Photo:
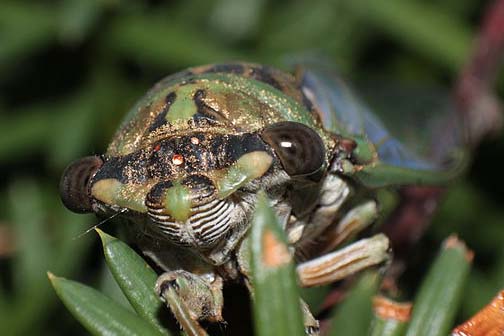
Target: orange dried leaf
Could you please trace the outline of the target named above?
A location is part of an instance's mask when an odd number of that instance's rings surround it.
[[[382,296],[375,296],[373,299],[373,308],[375,315],[384,320],[396,320],[400,322],[408,322],[411,316],[412,304],[410,303],[401,303],[395,302],[386,298]]]
[[[492,301],[475,315],[467,321],[455,328],[452,333],[452,336],[500,336],[504,335],[504,290],[502,290]]]

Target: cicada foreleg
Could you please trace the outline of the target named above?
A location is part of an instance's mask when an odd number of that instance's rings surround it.
[[[208,334],[200,325],[198,321],[223,322],[222,316],[223,296],[222,290],[223,282],[222,278],[213,274],[196,275],[192,273],[182,270],[164,272],[158,279],[155,288],[157,293],[168,306],[187,335],[203,336]]]
[[[351,190],[346,182],[336,175],[331,175],[327,176],[320,190],[320,196],[312,214],[307,218],[296,218],[292,216],[289,224],[286,230],[287,236],[290,244],[295,247],[296,255],[301,255],[309,259],[312,254],[310,250],[318,244],[320,236],[328,227],[332,227],[337,220],[339,215],[338,213],[341,207],[351,194]]]
[[[370,200],[358,205],[351,209],[341,218],[325,229],[316,243],[309,252],[317,257],[308,259],[297,266],[297,272],[301,285],[306,287],[317,286],[335,282],[367,268],[387,262],[390,258],[389,238],[382,234],[378,234],[370,238],[359,240],[342,249],[332,251],[337,247],[353,238],[358,233],[373,223],[378,215],[378,209],[375,201]],[[296,251],[297,254],[306,254],[306,251]]]
[[[375,222],[378,216],[378,208],[376,202],[371,200],[358,205],[351,209],[338,221],[336,225],[329,227],[323,234],[324,238],[323,242],[321,242],[319,250],[321,254],[329,253],[342,244],[352,239],[359,233]]]
[[[384,234],[378,234],[370,238],[360,240],[344,248],[308,261],[299,264],[296,269],[301,286],[306,287],[318,286],[328,284],[345,278],[369,267],[386,263],[390,258],[390,251],[389,240]]]

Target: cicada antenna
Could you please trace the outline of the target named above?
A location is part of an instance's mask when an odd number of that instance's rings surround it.
[[[124,213],[128,211],[128,210],[126,207],[118,212],[103,220],[89,228],[85,231],[72,239],[72,240],[76,240],[81,238],[85,235],[94,230],[100,226],[111,220],[119,215]]]

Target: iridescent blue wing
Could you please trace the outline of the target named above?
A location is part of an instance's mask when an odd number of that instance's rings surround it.
[[[357,176],[365,183],[371,186],[394,184],[436,184],[448,179],[462,167],[461,152],[461,126],[454,109],[448,108],[448,104],[443,104],[439,101],[448,102],[448,99],[426,99],[420,94],[412,95],[410,90],[407,95],[404,90],[396,91],[394,95],[382,95],[382,102],[387,100],[387,105],[379,104],[378,108],[371,110],[338,75],[334,70],[319,66],[302,64],[301,85],[306,94],[315,103],[324,126],[329,131],[348,137],[363,137],[375,145],[379,160],[364,168]],[[374,90],[386,92],[386,90]]]

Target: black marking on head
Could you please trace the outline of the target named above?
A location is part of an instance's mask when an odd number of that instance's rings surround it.
[[[193,99],[196,105],[197,109],[197,113],[193,117],[195,120],[203,118],[210,120],[217,121],[223,121],[228,120],[220,111],[216,110],[209,106],[203,101],[206,95],[206,91],[199,89],[194,93]]]
[[[167,123],[166,116],[171,106],[175,101],[177,96],[175,92],[171,92],[169,93],[168,93],[165,99],[165,105],[162,111],[156,117],[154,121],[149,128],[149,132],[151,132],[164,125]]]
[[[187,128],[190,129],[204,129],[213,126],[218,125],[218,123],[216,120],[210,119],[207,117],[197,113],[194,116],[189,119],[187,119]]]
[[[141,174],[136,174],[136,177],[128,176],[127,175],[124,170],[128,165],[133,166],[133,170],[140,172],[140,170],[136,162],[139,162],[138,157],[139,152],[135,152],[124,156],[114,157],[105,158],[103,165],[93,178],[91,184],[93,184],[100,180],[105,179],[116,179],[123,184],[129,182],[127,181],[132,181],[140,183],[146,180],[148,177]]]
[[[97,180],[113,178],[124,184],[129,183],[143,183],[151,179],[160,179],[171,180],[183,173],[188,174],[198,174],[206,171],[217,170],[229,167],[239,159],[244,154],[255,151],[271,151],[258,134],[254,133],[249,133],[237,135],[215,135],[203,133],[193,133],[193,134],[165,139],[125,156],[108,158],[93,179],[94,184]],[[175,154],[183,155],[184,165],[175,165],[172,160]],[[195,144],[190,140],[195,137],[199,139],[199,143]]]
[[[254,134],[244,134],[242,135],[228,138],[225,145],[225,149],[229,154],[230,159],[234,161],[238,160],[244,154],[256,151],[264,151],[265,147],[265,143],[258,135]]]
[[[273,72],[274,72],[272,68],[265,66],[253,66],[252,69],[251,78],[256,79],[254,80],[260,81],[269,85],[281,91],[283,91],[282,87],[278,81],[274,78]]]
[[[172,187],[173,187],[173,185],[172,181],[162,181],[153,186],[147,195],[145,201],[146,206],[150,208],[163,208],[164,206],[164,198],[166,190]]]
[[[205,199],[212,197],[216,191],[216,189],[212,181],[207,177],[203,175],[198,174],[194,175],[190,175],[183,180],[182,183],[190,192],[191,195],[197,195],[198,199],[197,202],[201,202],[204,198]]]
[[[275,78],[274,74],[275,70],[271,67],[252,64],[229,63],[231,64],[217,64],[212,66],[202,73],[228,73],[238,75],[242,75],[267,84],[272,86],[277,89],[282,91],[282,87],[278,81]]]
[[[245,72],[245,68],[242,64],[236,63],[232,63],[230,64],[217,64],[212,66],[208,69],[203,72],[206,73],[230,73],[240,75],[244,73]]]

